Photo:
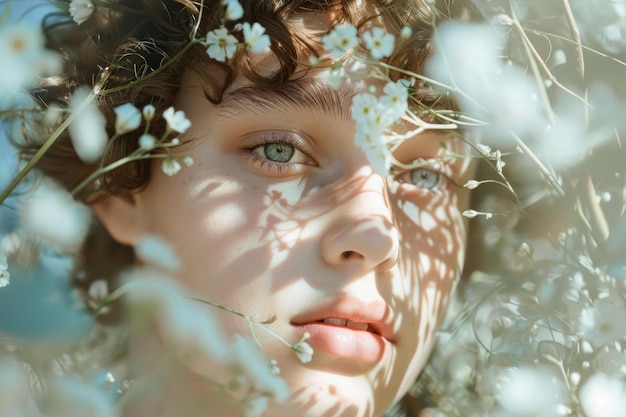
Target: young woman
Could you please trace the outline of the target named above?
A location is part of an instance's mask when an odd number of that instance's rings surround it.
[[[82,87],[97,88],[95,101],[106,120],[108,142],[96,160],[81,155],[80,141],[96,141],[96,128],[64,134],[45,155],[38,166],[90,205],[104,228],[95,225],[82,251],[85,276],[76,284],[87,289],[92,280],[112,276],[140,262],[131,251],[146,235],[169,241],[181,264],[174,276],[191,295],[259,319],[280,338],[261,332],[257,336],[263,352],[276,363],[289,389],[289,397],[281,404],[270,402],[266,416],[379,416],[404,396],[424,365],[433,345],[433,337],[464,265],[468,221],[461,215],[469,207],[469,191],[462,187],[475,173],[467,143],[441,129],[425,129],[398,118],[388,130],[407,137],[393,148],[393,167],[382,173],[354,138],[362,133],[353,105],[359,96],[381,101],[392,96],[389,88],[402,88],[415,99],[411,109],[428,122],[439,123],[431,108],[451,109],[421,84],[403,75],[406,70],[420,73],[429,49],[434,9],[418,0],[308,1],[123,0],[70,3],[73,21],[46,20],[49,46],[65,54],[65,74],[47,80],[37,94],[44,106],[67,105]],[[199,365],[192,356],[178,356],[172,363],[163,334],[158,332],[129,336],[126,354],[129,359],[128,377],[138,381],[167,364],[167,376],[123,410],[126,417],[155,416],[243,415],[245,408],[222,389],[232,383],[226,365],[217,359]],[[216,315],[228,335],[250,335],[245,319],[208,305],[205,314]],[[129,131],[122,126],[127,102],[144,111],[141,125]],[[292,344],[306,340],[314,356],[302,361],[282,339]],[[338,63],[344,67],[339,83],[335,78]],[[366,141],[381,132],[365,131]],[[142,158],[131,157],[139,148],[145,151]],[[381,71],[380,62],[396,69]],[[127,157],[130,162],[107,169]],[[383,50],[390,38],[393,52]]]

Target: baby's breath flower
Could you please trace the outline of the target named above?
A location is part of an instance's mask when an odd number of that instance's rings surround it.
[[[252,52],[263,52],[269,49],[271,43],[269,36],[265,33],[265,29],[260,23],[256,22],[251,25],[246,21],[242,26],[243,33],[245,42],[249,47]]]
[[[474,218],[478,216],[479,214],[477,211],[470,209],[463,211],[462,215],[465,217],[470,218]]]
[[[6,255],[1,255],[0,258],[0,288],[8,285],[9,284],[10,274],[8,270],[8,264]]]
[[[141,113],[132,103],[126,103],[117,107],[113,110],[116,114],[116,119],[115,126],[116,134],[120,135],[129,132],[138,128],[141,123]]]
[[[72,0],[69,6],[69,12],[72,18],[78,26],[83,23],[90,18],[94,11],[94,6],[91,0]]]
[[[400,34],[400,38],[404,40],[408,39],[412,34],[413,33],[412,29],[408,26],[404,26],[401,30]]]
[[[367,93],[359,94],[354,97],[351,109],[352,118],[358,123],[356,124],[368,125],[378,117],[378,99],[374,95]]]
[[[154,116],[156,111],[155,107],[151,104],[148,104],[144,106],[142,110],[143,116],[146,121],[148,121],[152,120]]]
[[[162,170],[166,175],[171,176],[176,175],[181,169],[182,168],[180,164],[176,159],[169,157],[165,159],[164,160],[162,164]]]
[[[138,142],[140,148],[146,151],[150,151],[154,148],[156,143],[156,139],[153,135],[149,134],[144,134],[139,138]]]
[[[371,30],[366,32],[363,36],[367,49],[370,51],[371,55],[374,59],[381,59],[389,56],[393,53],[395,39],[393,35],[387,32],[383,28],[375,27]]]
[[[237,20],[243,17],[244,12],[242,7],[238,0],[223,0],[226,7],[225,16],[226,20]]]
[[[309,332],[305,332],[299,342],[292,346],[292,348],[296,354],[299,360],[303,363],[308,363],[312,360],[313,352],[314,354],[312,347],[305,341],[311,336]]]
[[[358,45],[357,30],[352,24],[341,24],[334,27],[330,33],[322,37],[323,47],[325,50],[329,51],[333,59],[339,59],[345,55],[348,51]]]
[[[388,119],[387,123],[391,123],[403,116],[408,107],[408,89],[406,85],[407,80],[399,80],[396,82],[388,82],[383,89],[384,94],[380,99],[381,104],[387,114]]]
[[[70,102],[70,107],[77,117],[69,126],[70,137],[79,158],[84,162],[90,164],[96,162],[100,157],[104,151],[109,138],[105,129],[106,125],[106,121],[104,117],[100,112],[94,100],[90,102],[78,113],[80,107],[84,101],[88,99],[89,91],[85,88],[78,88],[72,95]]]
[[[191,126],[191,122],[186,118],[185,113],[181,110],[175,111],[173,107],[170,107],[164,111],[163,116],[167,123],[169,129],[179,133],[183,133]]]
[[[209,32],[206,37],[207,53],[210,57],[218,61],[224,62],[225,60],[233,57],[236,51],[238,43],[237,39],[232,35],[228,31],[223,25],[221,27]]]
[[[603,374],[598,373],[590,377],[582,387],[579,395],[581,405],[587,417],[621,417],[626,415],[626,386],[623,381],[617,378],[613,378]]]
[[[188,167],[190,167],[192,166],[194,162],[193,158],[189,156],[185,156],[183,159],[183,163]]]

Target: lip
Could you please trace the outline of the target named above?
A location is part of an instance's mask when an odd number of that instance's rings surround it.
[[[388,346],[394,343],[392,326],[387,325],[384,320],[388,309],[387,305],[383,300],[367,301],[352,298],[341,298],[294,317],[290,324],[299,329],[302,333],[309,332],[311,336],[307,341],[316,349],[320,349],[333,356],[371,363],[379,361]],[[323,322],[323,319],[345,319],[362,325],[367,324],[367,330],[330,323]]]

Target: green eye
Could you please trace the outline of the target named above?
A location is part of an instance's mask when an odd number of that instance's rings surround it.
[[[271,143],[263,145],[263,152],[266,158],[272,161],[277,162],[285,163],[290,161],[294,155],[295,149],[293,146],[287,144],[281,143]]]
[[[411,182],[416,186],[425,189],[432,189],[437,187],[441,182],[441,175],[437,172],[429,169],[421,168],[417,168],[419,169],[412,170],[409,175]]]

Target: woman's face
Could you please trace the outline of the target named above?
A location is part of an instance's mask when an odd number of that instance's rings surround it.
[[[203,94],[202,81],[189,73],[183,82],[177,105],[193,123],[185,137],[193,143],[177,152],[193,157],[194,165],[169,178],[156,163],[149,187],[134,196],[132,204],[138,220],[136,234],[154,233],[172,242],[184,266],[179,278],[193,293],[260,319],[278,317],[268,328],[294,344],[308,330],[314,353],[312,361],[303,365],[291,350],[272,336],[258,332],[267,357],[276,360],[292,392],[288,404],[269,409],[267,416],[379,416],[408,389],[423,366],[431,348],[434,333],[464,261],[466,226],[461,213],[468,206],[468,193],[462,186],[471,174],[469,159],[446,157],[446,148],[464,154],[461,143],[440,132],[426,132],[409,139],[394,154],[404,164],[420,158],[439,160],[433,166],[398,172],[384,178],[373,172],[364,154],[354,143],[355,124],[350,117],[351,96],[360,92],[356,84],[346,84],[335,91],[327,82],[312,75],[291,83],[290,91],[258,92],[251,83],[239,79],[227,92],[221,105],[212,105]],[[214,309],[228,332],[249,335],[245,321],[233,315]]]

